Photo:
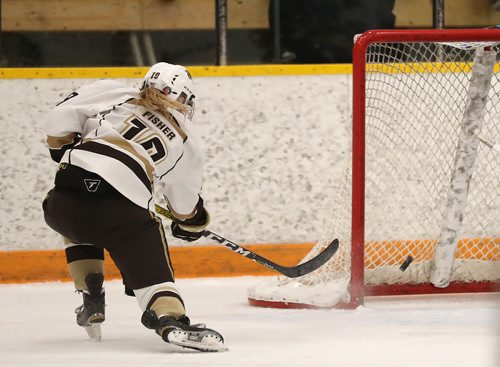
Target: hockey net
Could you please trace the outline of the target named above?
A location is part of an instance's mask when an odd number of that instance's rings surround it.
[[[340,238],[339,252],[323,268],[295,280],[282,277],[266,281],[249,290],[248,297],[251,305],[284,308],[352,308],[362,304],[364,296],[371,295],[500,291],[500,154],[492,142],[500,142],[500,29],[475,30],[369,31],[356,39],[353,55],[353,118],[352,161],[348,162],[345,176],[334,191],[332,208],[320,239],[304,260],[317,254],[334,238]]]

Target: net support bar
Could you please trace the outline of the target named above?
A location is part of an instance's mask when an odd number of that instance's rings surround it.
[[[442,231],[441,231],[434,258],[431,264],[431,283],[440,288],[447,287],[449,284],[458,242],[458,237],[466,205],[472,173],[477,154],[478,140],[475,134],[475,130],[481,130],[496,57],[496,52],[479,48],[475,55],[467,103],[457,149]]]

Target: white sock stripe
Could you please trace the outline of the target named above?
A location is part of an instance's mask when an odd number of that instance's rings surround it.
[[[174,286],[174,282],[165,282],[139,289],[133,290],[139,305],[142,311],[145,311],[149,302],[156,292],[157,293],[163,291],[167,291],[172,292],[176,294],[180,297],[179,293]]]

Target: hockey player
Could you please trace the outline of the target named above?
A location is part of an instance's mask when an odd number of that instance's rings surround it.
[[[77,290],[83,292],[83,305],[76,310],[78,325],[85,327],[92,339],[100,339],[100,325],[105,319],[103,276],[104,248],[108,251],[122,275],[126,289],[135,296],[143,313],[141,321],[146,327],[154,329],[166,342],[203,351],[224,351],[223,338],[219,333],[200,324],[191,325],[186,313],[183,300],[174,285],[174,273],[161,220],[154,213],[154,189],[162,193],[174,218],[171,224],[172,236],[188,241],[196,241],[210,221],[200,193],[202,184],[202,157],[201,141],[194,128],[192,121],[194,111],[195,91],[191,76],[184,66],[160,63],[152,66],[145,76],[140,89],[132,88],[111,80],[101,80],[82,87],[69,95],[52,110],[46,118],[47,141],[52,159],[59,164],[54,187],[43,202],[45,220],[50,227],[67,239],[66,254],[69,270]]]

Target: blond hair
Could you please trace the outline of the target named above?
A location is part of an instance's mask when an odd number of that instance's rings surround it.
[[[158,113],[170,120],[173,118],[172,114],[167,110],[170,109],[177,110],[183,114],[194,109],[190,106],[184,105],[183,103],[173,100],[158,90],[150,87],[146,87],[140,90],[140,99],[137,99],[134,101],[136,105],[141,105],[148,109]]]

